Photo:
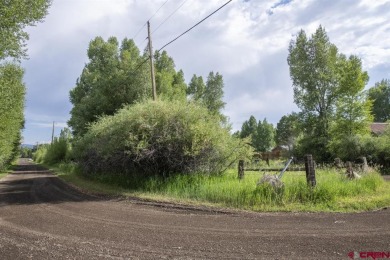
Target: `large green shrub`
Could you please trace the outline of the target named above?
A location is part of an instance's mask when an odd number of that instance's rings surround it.
[[[33,154],[33,160],[38,163],[43,163],[46,156],[48,150],[49,144],[42,144],[38,146],[36,151]]]
[[[366,156],[374,163],[380,166],[381,166],[381,171],[385,173],[390,173],[390,129],[388,129],[384,134],[378,137],[374,137],[368,138],[364,140],[364,148],[365,156]]]
[[[36,162],[41,163],[53,164],[62,162],[70,160],[71,154],[71,144],[70,144],[72,137],[69,128],[64,128],[61,132],[59,137],[54,138],[53,143],[49,144],[40,145],[37,149],[37,151],[33,154],[33,158]]]
[[[239,159],[251,155],[251,149],[244,141],[231,136],[227,127],[221,126],[219,115],[213,115],[205,108],[194,103],[176,101],[172,102],[156,101],[148,101],[121,109],[113,116],[105,116],[90,126],[89,131],[75,144],[74,153],[84,173],[88,174],[99,173],[137,173],[145,175],[166,175],[174,173],[193,173],[197,172],[212,173],[220,173]]]
[[[329,144],[328,147],[334,158],[340,158],[345,161],[353,161],[360,157],[364,155],[365,145],[364,140],[368,140],[366,139],[371,137],[368,136],[355,135],[353,136],[345,136],[344,138],[332,140]]]

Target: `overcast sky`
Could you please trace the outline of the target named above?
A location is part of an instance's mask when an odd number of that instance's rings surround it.
[[[336,45],[341,53],[358,55],[363,60],[363,69],[369,72],[370,80],[367,88],[384,78],[390,79],[390,0],[234,0],[224,8],[165,49],[174,60],[177,70],[183,69],[187,83],[193,74],[202,75],[205,79],[210,71],[218,72],[223,75],[225,85],[224,92],[225,109],[224,114],[228,116],[235,130],[239,130],[243,122],[253,115],[259,120],[265,118],[275,125],[282,116],[298,110],[293,101],[293,90],[287,63],[288,45],[301,28],[310,36],[320,24],[325,27],[331,42]],[[180,9],[156,31],[152,35],[154,49],[158,49],[228,1],[225,0],[54,0],[48,15],[43,23],[27,29],[30,35],[28,43],[29,59],[21,64],[27,70],[24,78],[27,88],[25,118],[24,143],[34,144],[51,140],[51,122],[56,121],[56,136],[70,117],[69,90],[73,88],[87,60],[86,52],[90,41],[98,35],[106,39],[111,36],[116,36],[120,42],[124,38],[135,38],[136,45],[142,50],[146,47],[147,28],[142,26],[155,13],[151,21],[152,32],[175,10],[181,5]]]

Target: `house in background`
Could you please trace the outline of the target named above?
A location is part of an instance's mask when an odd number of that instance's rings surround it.
[[[377,136],[378,136],[384,133],[387,128],[389,127],[390,123],[379,123],[375,122],[370,125],[372,135]]]

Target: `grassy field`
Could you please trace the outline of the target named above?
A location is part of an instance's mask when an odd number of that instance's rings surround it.
[[[222,176],[205,176],[201,175],[185,176],[179,175],[165,179],[153,178],[142,180],[129,179],[128,177],[120,179],[107,176],[100,176],[92,180],[75,173],[73,165],[62,164],[54,168],[60,178],[79,187],[84,190],[95,193],[101,193],[114,195],[135,196],[147,199],[201,205],[199,204],[256,211],[284,211],[337,212],[352,212],[370,210],[390,206],[390,182],[386,182],[378,173],[374,172],[364,175],[360,180],[348,180],[340,173],[333,170],[317,170],[317,186],[313,189],[306,186],[305,172],[286,172],[282,179],[284,185],[283,189],[275,190],[268,186],[257,186],[256,183],[263,174],[258,172],[247,172],[244,180],[238,180],[236,170],[230,170]]]

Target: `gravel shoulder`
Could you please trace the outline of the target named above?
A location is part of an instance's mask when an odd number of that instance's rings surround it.
[[[390,251],[390,209],[371,212],[359,213],[255,213],[184,207],[179,205],[160,203],[150,203],[134,200],[123,200],[87,195],[67,185],[46,169],[23,160],[13,173],[0,180],[0,254],[2,259],[23,259],[27,258],[48,259],[221,259],[347,259],[350,251]]]

